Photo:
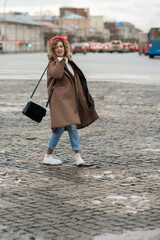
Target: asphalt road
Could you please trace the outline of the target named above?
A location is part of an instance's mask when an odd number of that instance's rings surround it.
[[[74,61],[79,65],[86,75],[88,80],[95,81],[108,81],[121,82],[141,84],[153,84],[160,85],[160,57],[156,57],[153,59],[151,59],[147,56],[139,56],[137,52],[133,53],[124,53],[126,54],[116,53],[111,54],[109,53],[89,53],[85,55],[79,54],[74,55]],[[47,64],[47,53],[33,53],[29,54],[14,54],[0,55],[0,60],[1,64],[0,69],[0,79],[38,79]]]

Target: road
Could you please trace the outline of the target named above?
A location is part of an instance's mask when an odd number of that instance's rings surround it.
[[[87,76],[90,91],[95,100],[96,108],[100,118],[89,127],[79,130],[80,143],[83,157],[86,163],[86,167],[76,167],[74,162],[67,132],[63,133],[55,153],[64,163],[60,166],[45,166],[42,162],[51,132],[49,110],[40,125],[22,115],[22,111],[39,77],[47,62],[46,54],[39,53],[35,54],[0,55],[1,64],[0,71],[1,75],[0,84],[0,179],[1,186],[0,193],[0,239],[5,240],[130,240],[160,240],[160,146],[160,130],[159,126],[160,112],[160,77],[159,58],[151,59],[145,56],[139,57],[137,53],[127,54],[98,54],[76,55],[75,60],[81,67]],[[46,85],[45,79],[39,87],[33,99],[43,106],[47,100]]]
[[[88,53],[87,55],[79,54],[74,55],[74,60],[83,70],[89,80],[94,81],[114,81],[130,83],[151,84],[160,84],[160,58],[158,57],[151,59],[147,56],[139,56],[137,52],[135,53],[131,53],[125,54],[115,53],[111,54],[107,53],[106,54],[100,53]],[[1,66],[0,67],[0,79],[37,79],[40,75],[45,67],[47,63],[47,53],[38,53],[36,54],[22,54],[0,55]]]

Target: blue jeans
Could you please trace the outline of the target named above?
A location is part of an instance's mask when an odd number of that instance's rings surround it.
[[[67,130],[69,134],[71,146],[73,151],[78,151],[80,150],[79,141],[78,133],[76,124],[72,124],[72,125],[66,127]],[[62,127],[58,128],[57,127],[53,133],[52,131],[52,134],[48,143],[48,148],[54,150],[56,147],[60,138],[63,133],[65,129]]]

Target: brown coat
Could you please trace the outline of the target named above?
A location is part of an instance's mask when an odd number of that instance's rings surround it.
[[[57,58],[56,60],[52,61],[49,66],[47,72],[47,82],[48,94],[49,94],[51,87],[56,79],[55,87],[49,105],[50,109],[51,121],[51,127],[53,130],[58,127],[64,127],[68,126],[72,124],[77,124],[77,128],[83,128],[89,125],[97,119],[98,119],[98,115],[95,110],[91,110],[88,106],[86,98],[80,81],[79,76],[73,68],[75,81],[75,85],[69,73],[64,69],[65,59],[64,59],[59,62]],[[77,107],[75,86],[76,84],[76,87],[79,100],[78,103],[78,107]]]

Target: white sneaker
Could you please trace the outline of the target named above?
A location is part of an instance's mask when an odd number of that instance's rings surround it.
[[[45,164],[58,165],[62,164],[62,161],[56,158],[55,155],[53,158],[53,155],[50,155],[48,158],[45,154],[45,156],[43,160],[44,165]]]
[[[80,155],[75,155],[76,164],[77,166],[81,165],[85,165],[85,163],[83,159],[82,159]]]

